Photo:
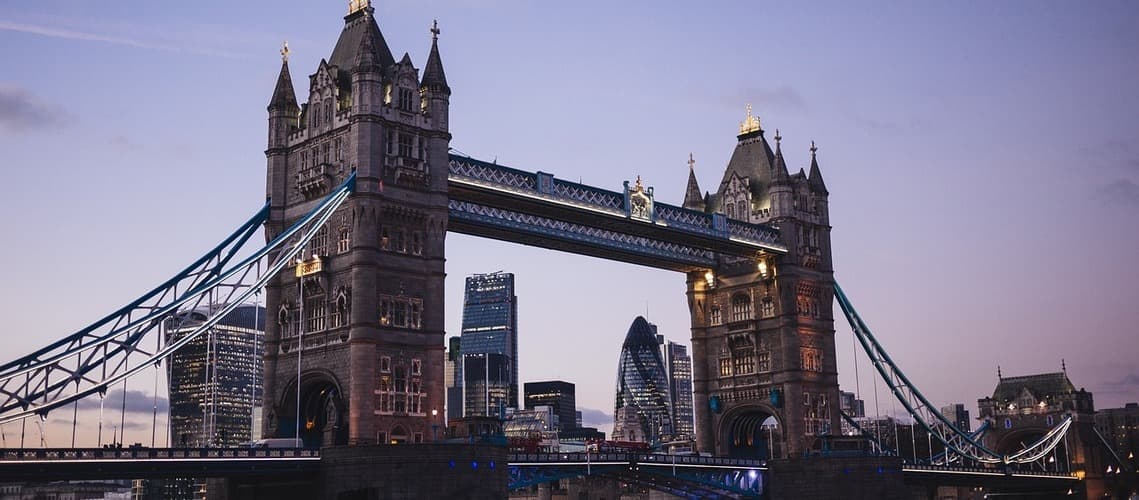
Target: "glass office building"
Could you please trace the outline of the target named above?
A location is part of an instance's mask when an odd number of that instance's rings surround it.
[[[670,385],[654,330],[645,318],[638,316],[629,328],[620,353],[618,368],[615,407],[615,414],[622,413],[628,414],[630,408],[637,413],[646,441],[653,442],[672,437],[674,433],[672,422],[672,403],[670,395]],[[619,411],[626,408],[624,412]]]
[[[515,294],[514,275],[510,273],[497,272],[470,276],[466,280],[460,347],[462,365],[459,369],[463,385],[463,416],[496,416],[504,413],[506,408],[517,408],[518,392],[517,359],[517,298]]]

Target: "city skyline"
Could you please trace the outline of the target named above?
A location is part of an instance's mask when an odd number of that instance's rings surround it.
[[[452,147],[476,157],[610,189],[641,175],[663,201],[680,204],[691,151],[702,188],[711,190],[722,172],[749,101],[771,135],[778,127],[791,170],[807,165],[810,139],[819,142],[819,161],[831,192],[836,277],[905,373],[937,404],[974,401],[994,388],[998,364],[1008,376],[1055,372],[1065,358],[1073,383],[1094,393],[1097,407],[1120,407],[1139,398],[1139,372],[1129,360],[1139,315],[1132,306],[1139,276],[1128,260],[1139,245],[1139,155],[1135,66],[1120,63],[1139,42],[1130,27],[1139,17],[1136,5],[1108,2],[1070,13],[1064,4],[1004,4],[964,10],[946,6],[880,10],[832,4],[796,6],[730,4],[712,13],[694,6],[646,11],[630,5],[608,6],[600,18],[585,5],[539,8],[509,2],[492,6],[444,2],[375,4],[384,34],[398,53],[408,49],[422,72],[432,17],[440,20],[440,48],[452,88]],[[292,70],[300,83],[329,51],[344,10],[337,2],[279,10],[267,3],[97,6],[62,2],[15,6],[0,16],[0,51],[10,63],[0,75],[0,142],[8,153],[0,198],[8,213],[36,215],[6,219],[1,228],[15,237],[0,255],[11,266],[1,308],[16,335],[8,350],[13,358],[80,328],[138,295],[189,262],[257,208],[263,198],[265,105],[271,95],[281,40],[290,39]],[[611,409],[612,368],[630,315],[644,310],[669,339],[689,343],[683,275],[451,234],[448,238],[447,333],[459,334],[462,276],[512,266],[527,306],[519,313],[519,380],[567,379],[578,385],[580,408]],[[848,327],[836,321],[841,389],[855,391]],[[186,242],[173,249],[150,230],[177,225]],[[872,388],[863,376],[862,400]]]

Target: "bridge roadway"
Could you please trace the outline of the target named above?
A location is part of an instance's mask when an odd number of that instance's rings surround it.
[[[133,479],[175,477],[252,477],[302,479],[319,477],[320,450],[281,448],[136,448],[0,449],[0,482],[77,480],[114,478]],[[637,453],[542,453],[538,454],[510,454],[511,488],[519,488],[565,477],[600,475],[679,492],[731,493],[761,492],[768,468],[765,461],[728,458]],[[1079,479],[1072,475],[1057,473],[903,464],[900,471],[906,484],[913,486],[983,486],[995,488],[1041,487],[1053,490],[1079,487]],[[880,470],[879,473],[894,473],[898,470]]]

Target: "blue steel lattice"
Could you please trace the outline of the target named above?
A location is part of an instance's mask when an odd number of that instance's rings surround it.
[[[452,200],[449,203],[450,217],[496,227],[506,228],[519,232],[556,239],[590,244],[599,248],[619,250],[626,253],[662,258],[675,262],[693,266],[712,267],[715,263],[715,256],[712,252],[690,246],[643,237],[524,213],[467,202]]]
[[[515,194],[527,198],[624,218],[631,218],[626,194],[562,180],[545,173],[531,173],[458,155],[450,155],[449,170],[449,181],[455,183],[487,190]],[[779,231],[771,226],[735,221],[728,221],[718,214],[710,214],[652,201],[654,217],[641,221],[648,225],[666,227],[693,234],[726,240],[730,239],[764,249],[779,252],[786,251],[779,240]]]

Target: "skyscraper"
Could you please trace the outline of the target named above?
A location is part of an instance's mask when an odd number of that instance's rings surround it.
[[[524,403],[526,409],[532,409],[538,406],[547,406],[551,407],[559,422],[559,430],[567,430],[577,427],[575,385],[564,381],[543,381],[541,382],[529,382],[524,384]]]
[[[463,417],[463,389],[462,378],[461,337],[453,336],[448,339],[448,347],[445,364],[446,410],[445,414],[448,421]]]
[[[518,392],[517,363],[517,300],[514,287],[514,277],[512,273],[497,272],[470,276],[466,280],[460,349],[462,358],[461,366],[464,401],[464,416],[495,416],[506,408],[517,408]]]
[[[170,445],[174,447],[217,447],[236,446],[254,439],[253,429],[261,426],[254,418],[262,403],[265,308],[253,305],[241,305],[232,310],[215,325],[173,353],[167,363],[169,397]],[[164,498],[175,499],[203,498],[208,493],[204,479],[171,478],[146,482],[146,487]],[[198,328],[210,316],[210,309],[206,307],[175,315],[167,320],[165,342],[169,344],[181,340]]]
[[[253,412],[262,403],[262,388],[265,308],[243,304],[230,312],[214,326],[173,353],[167,365],[170,408],[171,446],[235,446],[252,439]],[[167,321],[166,344],[176,342],[195,330],[210,315],[208,310],[200,309],[176,315]]]
[[[661,335],[656,335],[661,348],[662,359],[669,384],[669,392],[672,403],[672,417],[674,432],[677,437],[694,437],[691,358],[687,353],[687,346],[667,340]]]
[[[971,431],[971,425],[970,416],[968,411],[962,403],[956,403],[940,407],[940,413],[953,423],[960,430],[967,432]]]
[[[615,407],[615,415],[625,416],[615,421],[614,438],[624,435],[631,436],[643,436],[649,443],[673,435],[672,412],[672,402],[670,396],[670,386],[652,326],[639,315],[630,326],[619,355]],[[642,431],[626,428],[638,422]],[[634,412],[638,418],[630,418],[630,412]]]

